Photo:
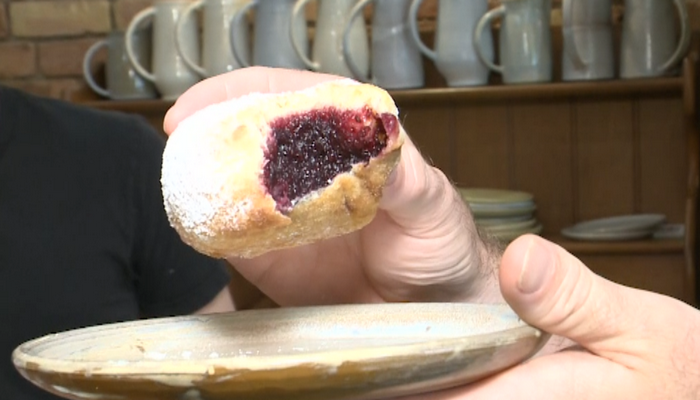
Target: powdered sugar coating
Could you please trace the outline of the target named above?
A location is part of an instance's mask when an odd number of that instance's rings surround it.
[[[163,171],[161,179],[166,213],[170,216],[177,216],[179,225],[199,236],[210,236],[214,234],[208,223],[214,219],[225,221],[229,228],[236,229],[238,224],[245,218],[251,206],[251,202],[246,199],[234,202],[228,201],[219,195],[227,183],[228,175],[220,173],[221,165],[217,160],[222,157],[221,151],[211,138],[204,134],[207,128],[191,124],[194,126],[185,126],[170,138],[163,157]]]
[[[264,96],[263,94],[253,94],[238,102],[229,101],[212,105],[197,112],[181,122],[175,131],[171,134],[164,152],[161,182],[166,212],[171,219],[176,218],[179,225],[198,236],[209,237],[215,234],[209,221],[218,220],[224,227],[235,230],[244,222],[252,205],[249,199],[228,199],[221,196],[226,186],[235,185],[230,177],[249,167],[245,165],[244,159],[221,147],[222,136],[232,134],[227,128],[227,120],[222,121],[219,115],[230,115],[232,119],[247,103]],[[222,160],[228,160],[226,164],[222,164]],[[224,165],[228,170],[222,171]]]

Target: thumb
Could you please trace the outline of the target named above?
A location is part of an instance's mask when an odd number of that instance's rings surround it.
[[[501,290],[505,299],[524,321],[550,333],[569,338],[593,353],[634,368],[635,358],[650,355],[649,345],[654,344],[656,354],[664,354],[658,343],[660,337],[670,339],[674,334],[674,319],[684,312],[680,302],[669,298],[616,284],[593,273],[580,261],[562,248],[537,236],[527,235],[514,241],[503,254],[500,272]]]
[[[408,137],[401,149],[401,158],[383,190],[378,213],[367,229],[363,229],[361,237],[366,265],[366,274],[383,297],[392,301],[411,299],[451,301],[473,299],[481,296],[490,298],[492,294],[488,289],[497,285],[487,285],[482,276],[491,278],[493,274],[479,274],[481,265],[493,272],[493,264],[484,264],[483,259],[487,254],[478,237],[476,228],[465,203],[444,174],[427,163]]]
[[[560,247],[535,235],[525,235],[513,241],[503,254],[499,272],[502,295],[525,322],[556,335],[566,337],[578,343],[589,351],[562,351],[533,359],[469,386],[437,392],[434,396],[415,396],[403,400],[567,399],[696,399],[700,391],[697,355],[700,347],[695,340],[700,324],[700,314],[690,306],[665,296],[621,286],[595,275],[577,259]]]
[[[383,190],[380,208],[388,213],[393,221],[402,227],[414,230],[429,231],[442,227],[441,230],[448,231],[453,228],[453,223],[444,224],[454,217],[455,209],[463,209],[462,214],[467,215],[466,207],[448,179],[440,170],[429,165],[411,140],[407,137],[405,142],[401,149],[401,157],[398,164],[388,180]]]

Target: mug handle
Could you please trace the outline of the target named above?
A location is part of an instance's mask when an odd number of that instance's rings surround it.
[[[185,64],[194,71],[203,77],[207,77],[208,75],[207,71],[201,66],[194,62],[187,54],[184,50],[181,40],[185,24],[193,11],[200,8],[204,5],[204,0],[198,0],[187,6],[178,19],[176,26],[175,39],[176,50],[182,58]]]
[[[570,29],[568,33],[564,33],[563,37],[564,41],[564,47],[568,56],[570,57],[576,69],[583,69],[589,62],[584,60],[580,55],[574,36],[573,29]],[[563,16],[564,20],[563,26],[572,27],[574,3],[577,0],[563,0]]]
[[[418,12],[423,0],[413,0],[410,7],[409,14],[409,21],[410,31],[413,39],[419,50],[427,57],[433,61],[436,61],[437,55],[435,51],[426,46],[420,37],[417,22]]]
[[[681,34],[678,45],[668,61],[667,61],[658,68],[658,73],[662,73],[666,72],[675,66],[685,55],[688,49],[690,42],[690,38],[689,19],[687,9],[684,0],[673,0],[679,15]]]
[[[299,43],[297,35],[295,35],[295,24],[297,20],[299,12],[304,9],[306,5],[310,0],[300,0],[295,3],[291,16],[290,27],[290,32],[289,32],[293,48],[297,55],[307,67],[315,71],[319,71],[321,67],[320,63],[311,60],[305,53]]]
[[[128,58],[133,67],[136,72],[148,81],[155,82],[156,78],[155,75],[145,69],[139,62],[135,54],[133,42],[134,33],[146,18],[153,18],[155,11],[155,7],[148,7],[137,14],[130,23],[125,33],[125,47]]]
[[[482,41],[482,36],[484,29],[489,28],[493,19],[504,16],[506,12],[505,10],[505,6],[502,5],[491,10],[482,16],[476,25],[473,40],[473,45],[479,58],[489,69],[502,74],[504,70],[503,65],[497,65],[485,56],[481,45]]]
[[[369,3],[373,2],[373,0],[359,0],[351,10],[343,31],[342,50],[343,56],[349,69],[356,78],[357,79],[365,82],[369,82],[369,77],[363,75],[361,71],[357,66],[357,65],[352,58],[352,54],[350,51],[350,34],[353,23],[360,13]]]
[[[83,68],[83,74],[86,82],[90,88],[98,94],[102,96],[107,98],[111,98],[110,92],[106,89],[98,85],[95,81],[92,75],[91,68],[92,60],[97,51],[102,48],[107,46],[108,42],[105,38],[93,44],[86,52],[84,56],[82,68]]]
[[[251,67],[250,63],[246,60],[245,60],[238,47],[236,43],[234,32],[236,32],[236,27],[241,26],[243,18],[250,9],[258,5],[258,0],[253,1],[249,2],[242,7],[237,10],[234,14],[229,27],[229,33],[231,48],[234,57],[240,66],[245,67]]]

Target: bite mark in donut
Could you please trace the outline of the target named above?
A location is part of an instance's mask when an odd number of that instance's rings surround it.
[[[340,110],[334,107],[322,108],[278,118],[270,123],[271,134],[268,138],[265,154],[264,181],[268,191],[276,202],[278,210],[287,215],[297,201],[312,192],[329,185],[338,174],[349,172],[356,163],[367,164],[371,158],[379,155],[386,147],[389,137],[398,137],[398,125],[396,116],[386,113],[378,115],[367,107],[357,110]]]

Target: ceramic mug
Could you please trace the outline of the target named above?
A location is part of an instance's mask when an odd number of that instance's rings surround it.
[[[474,47],[473,34],[479,17],[488,11],[488,0],[439,0],[439,4],[435,37],[435,50],[431,49],[424,44],[419,35],[417,19],[418,12],[423,0],[414,0],[411,5],[409,20],[413,39],[423,54],[434,62],[438,70],[445,78],[449,87],[482,85],[487,84],[490,70],[479,58]],[[481,37],[484,54],[489,60],[493,60],[493,41],[491,31],[487,30]]]
[[[154,82],[163,99],[173,100],[194,84],[199,81],[199,77],[195,71],[189,68],[177,51],[174,34],[177,22],[185,9],[192,2],[185,0],[162,0],[138,13],[131,21],[126,31],[125,39],[127,54],[130,61],[137,73],[148,80]],[[135,32],[147,19],[152,19],[153,30],[152,57],[152,72],[148,71],[139,61],[135,49]],[[199,57],[199,44],[197,40],[197,25],[194,18],[189,18],[183,27],[184,35],[182,44],[182,49],[190,59],[198,61]]]
[[[360,0],[353,8],[345,25],[343,36],[343,54],[355,78],[364,81],[370,81],[377,86],[387,89],[404,89],[421,87],[425,85],[425,80],[421,54],[411,35],[408,20],[411,0]],[[374,11],[372,20],[371,59],[371,78],[360,69],[350,50],[352,48],[350,27],[366,6],[374,2]]]
[[[635,78],[659,76],[667,73],[679,63],[686,53],[690,42],[690,31],[688,15],[685,0],[625,0],[625,6],[621,46],[620,71],[621,78]],[[680,37],[676,39],[677,24],[674,15],[674,6],[678,13],[680,25]]]
[[[567,81],[580,80],[591,80],[610,79],[614,77],[614,55],[611,4],[611,0],[564,0],[562,5],[563,17],[562,31],[564,42],[564,49],[562,57],[563,80]]]
[[[502,74],[504,83],[527,83],[552,81],[552,50],[550,26],[551,0],[503,0],[501,5],[484,14],[480,19],[475,30],[474,39],[474,46],[480,59],[492,70]],[[482,45],[482,37],[493,20],[500,17],[502,20],[499,35],[499,53],[501,65],[497,65],[491,61]]]
[[[301,37],[306,34],[306,20],[302,14],[292,23],[291,16],[296,0],[254,0],[235,12],[231,25],[231,29],[240,29],[244,24],[244,18],[249,10],[256,8],[254,24],[253,65],[294,69],[307,69],[303,61],[298,57],[291,40],[290,30],[294,30],[296,36]],[[233,54],[238,63],[246,67],[250,66],[246,59],[244,51],[247,47],[233,41],[232,46]],[[308,54],[308,43],[305,41],[300,44],[302,53]]]
[[[314,45],[312,51],[313,61],[306,56],[304,47],[294,29],[290,30],[290,34],[295,51],[308,68],[316,71],[348,77],[354,76],[347,64],[342,49],[342,36],[346,18],[356,0],[318,0],[318,13],[315,26]],[[365,23],[363,19],[356,19],[350,28],[350,46],[349,51],[352,55],[362,75],[366,76],[369,71],[369,46]],[[297,0],[292,13],[292,21],[296,21],[310,0]],[[294,25],[290,23],[290,27]]]
[[[249,0],[197,0],[188,6],[183,12],[177,23],[175,39],[178,51],[184,62],[193,70],[203,77],[209,77],[241,68],[241,64],[236,61],[231,52],[231,40],[238,40],[242,43],[247,43],[248,34],[246,29],[240,29],[230,36],[230,21],[236,11],[247,4]],[[183,45],[187,40],[184,36],[187,23],[191,17],[190,13],[203,8],[202,46],[201,65],[193,61],[188,55]]]
[[[90,88],[101,96],[116,100],[145,99],[157,97],[157,93],[152,83],[139,76],[133,68],[126,53],[123,32],[110,32],[108,37],[93,44],[86,52],[83,59],[83,72],[84,78]],[[144,63],[150,63],[150,32],[144,29],[136,32],[134,44],[136,56]],[[107,48],[107,58],[105,66],[105,87],[98,85],[92,75],[91,66],[94,56],[103,48]]]

